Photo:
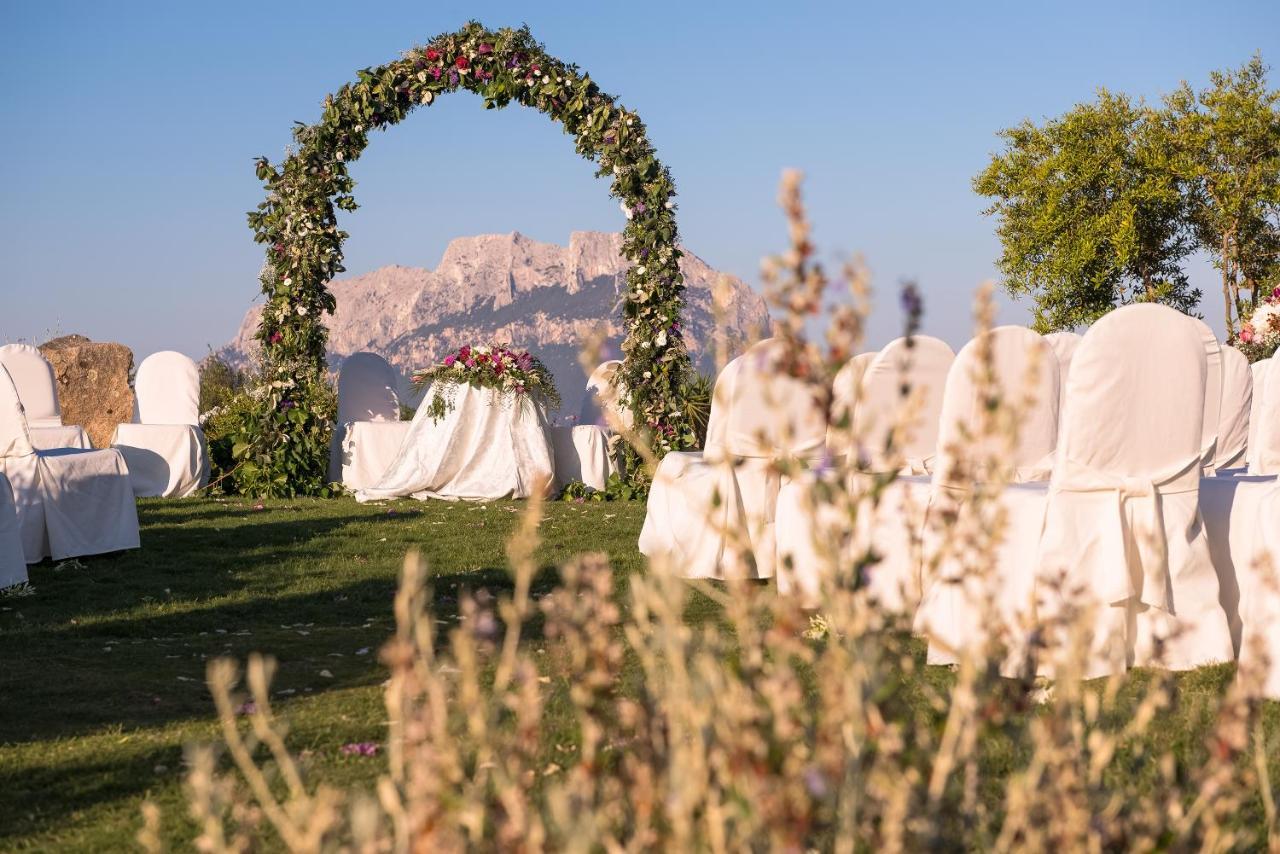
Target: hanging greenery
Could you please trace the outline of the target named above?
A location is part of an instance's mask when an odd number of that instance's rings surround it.
[[[681,332],[683,281],[679,270],[673,180],[658,159],[640,118],[617,102],[576,67],[549,56],[526,28],[491,31],[473,21],[455,33],[444,34],[381,67],[359,71],[357,80],[325,98],[321,121],[294,128],[295,145],[280,165],[259,158],[256,170],[269,195],[248,218],[258,242],[268,246],[261,284],[267,298],[258,332],[264,368],[255,413],[246,419],[234,447],[239,466],[238,481],[249,492],[267,495],[315,494],[325,491],[329,427],[324,412],[327,331],[322,316],[336,305],[326,285],[342,268],[344,233],[337,225],[337,211],[357,209],[348,167],[367,147],[370,132],[398,123],[416,107],[430,105],[438,96],[464,88],[482,97],[487,108],[503,108],[513,101],[546,113],[576,138],[577,152],[599,165],[598,176],[607,177],[626,217],[622,253],[630,261],[624,310],[624,366],[617,377],[622,396],[658,455],[695,445],[694,428],[678,405],[691,368]]]

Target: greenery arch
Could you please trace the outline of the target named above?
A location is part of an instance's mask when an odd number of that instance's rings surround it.
[[[577,152],[600,165],[597,174],[612,177],[611,195],[619,199],[626,219],[622,252],[633,263],[627,275],[621,386],[624,398],[658,454],[691,446],[696,437],[678,405],[690,367],[681,331],[683,280],[679,270],[673,180],[659,160],[640,120],[576,67],[549,56],[526,28],[490,30],[473,21],[455,33],[445,33],[384,66],[359,71],[358,79],[325,98],[323,118],[314,125],[297,124],[293,132],[295,145],[278,166],[261,157],[255,165],[269,195],[248,217],[257,242],[268,245],[261,283],[267,298],[257,336],[262,349],[264,377],[233,449],[239,465],[237,481],[246,492],[265,495],[315,494],[325,490],[329,423],[324,411],[327,330],[321,319],[336,303],[326,285],[342,268],[344,232],[337,227],[336,210],[356,210],[347,164],[361,156],[372,130],[386,128],[443,94],[464,88],[483,97],[487,109],[504,107],[513,101],[545,113],[576,138]]]

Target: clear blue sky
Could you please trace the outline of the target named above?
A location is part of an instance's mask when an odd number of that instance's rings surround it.
[[[138,356],[169,347],[197,356],[229,339],[256,292],[261,256],[243,216],[262,196],[251,165],[256,154],[279,159],[294,120],[314,121],[323,96],[368,67],[475,17],[491,27],[527,23],[553,54],[578,64],[643,118],[680,191],[680,226],[685,243],[714,266],[756,282],[760,257],[781,248],[785,235],[774,197],[782,168],[803,168],[817,237],[824,250],[865,253],[881,294],[869,337],[874,345],[893,337],[899,323],[894,291],[904,277],[918,278],[926,297],[926,328],[958,345],[967,337],[972,289],[992,271],[998,245],[969,182],[997,145],[996,131],[1022,119],[1055,115],[1105,86],[1154,99],[1186,79],[1199,86],[1210,69],[1241,65],[1255,50],[1280,65],[1280,2],[902,3],[577,3],[81,2],[0,0],[0,340],[36,339],[73,332],[129,344]],[[620,230],[622,213],[558,127],[531,110],[484,111],[475,97],[459,92],[378,136],[354,168],[361,211],[347,217],[347,269],[353,274],[391,263],[433,266],[454,236],[514,230],[562,244],[573,229]],[[1020,323],[1026,310],[1006,303],[1001,320]],[[1199,264],[1195,275],[1213,288],[1213,272]],[[1205,314],[1221,327],[1213,300]]]

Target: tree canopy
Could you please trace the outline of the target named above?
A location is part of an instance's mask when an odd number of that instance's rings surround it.
[[[1003,246],[998,266],[1009,294],[1034,300],[1035,325],[1041,332],[1086,325],[1118,305],[1139,301],[1157,301],[1191,313],[1203,295],[1188,282],[1183,261],[1194,252],[1205,251],[1222,270],[1227,329],[1231,334],[1278,278],[1280,258],[1280,92],[1267,90],[1262,57],[1256,56],[1238,70],[1212,73],[1208,88],[1195,93],[1186,82],[1157,107],[1102,88],[1095,99],[1039,124],[1026,120],[999,133],[1005,145],[973,180],[976,192],[993,200],[984,213],[998,215],[997,232]]]

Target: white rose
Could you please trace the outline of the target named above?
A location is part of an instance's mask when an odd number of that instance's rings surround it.
[[[667,342],[667,338],[666,329],[660,331],[655,340],[655,342],[658,347],[662,347],[666,346]]]
[[[421,100],[421,104],[428,105],[432,103],[434,99],[434,95],[429,89],[422,94]]]
[[[636,272],[639,274],[644,274],[646,271],[646,267],[643,265],[641,265],[636,268]]]
[[[298,305],[296,311],[299,316],[305,316],[308,312],[307,308],[302,305]]]

